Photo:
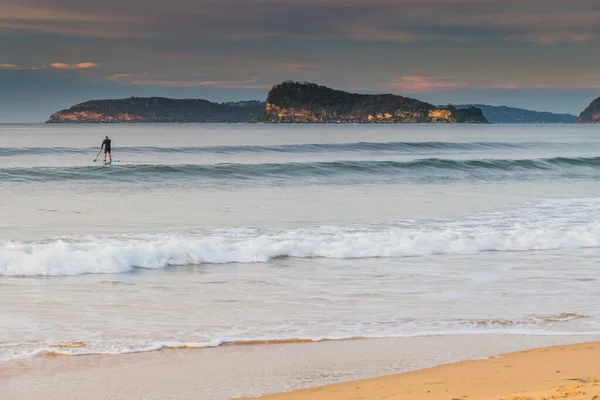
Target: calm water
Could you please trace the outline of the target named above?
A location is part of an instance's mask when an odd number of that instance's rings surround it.
[[[145,125],[133,126],[72,126],[0,125],[0,360],[48,352],[71,354],[112,353],[151,350],[167,346],[215,346],[228,341],[488,334],[597,336],[600,332],[600,129],[592,126],[442,126],[410,125],[384,126]],[[111,167],[92,162],[105,135],[112,137],[115,162]]]

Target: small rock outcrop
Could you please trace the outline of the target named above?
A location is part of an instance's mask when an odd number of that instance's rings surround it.
[[[600,123],[600,98],[597,98],[580,114],[577,120],[577,123],[585,124]]]

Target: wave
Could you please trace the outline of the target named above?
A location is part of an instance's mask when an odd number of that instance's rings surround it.
[[[362,336],[349,336],[306,338],[268,339],[249,339],[245,340],[219,339],[203,342],[158,341],[147,343],[131,343],[124,346],[107,343],[106,347],[90,347],[85,344],[81,347],[61,347],[61,344],[41,347],[35,350],[5,357],[0,353],[0,360],[7,361],[43,356],[57,356],[120,355],[150,352],[176,350],[192,350],[209,349],[228,346],[284,345],[291,344],[329,342],[335,342],[355,340],[393,339],[444,336],[489,335],[528,336],[555,336],[594,337],[600,336],[600,331],[552,331],[541,329],[494,329],[477,331],[472,330],[426,331],[403,334],[389,334]]]
[[[438,180],[493,179],[512,178],[525,179],[541,176],[549,178],[564,177],[564,178],[597,177],[600,170],[600,157],[557,157],[542,159],[486,159],[462,160],[430,158],[404,162],[398,161],[353,161],[301,162],[250,164],[227,163],[219,164],[190,164],[168,165],[162,164],[114,165],[109,168],[98,166],[46,167],[22,168],[0,168],[0,181],[22,182],[78,180],[141,181],[149,181],[177,179],[222,181],[223,180],[260,180],[279,181],[304,179],[308,181],[344,178],[353,179],[372,179],[378,177],[390,180],[434,181]]]
[[[137,269],[160,269],[171,266],[238,263],[264,263],[283,258],[313,258],[340,259],[420,257],[438,255],[475,254],[485,252],[518,252],[600,248],[600,222],[594,216],[600,215],[600,202],[590,201],[580,203],[542,205],[515,209],[511,212],[484,214],[457,221],[415,221],[411,220],[383,223],[374,223],[344,226],[262,230],[254,229],[231,229],[174,234],[141,234],[102,236],[78,236],[62,237],[34,242],[22,242],[12,241],[0,243],[0,276],[64,276],[86,274],[107,274],[132,272]]]
[[[560,148],[574,145],[570,143],[551,143],[529,142],[514,143],[498,142],[457,142],[429,141],[427,142],[363,142],[270,145],[193,146],[179,147],[128,146],[115,148],[120,154],[127,153],[137,154],[160,153],[205,154],[267,153],[318,153],[341,152],[388,152],[400,154],[411,154],[426,151],[457,151],[531,148],[546,147],[550,146]],[[16,147],[14,148],[0,148],[0,157],[4,157],[24,155],[69,154],[90,154],[99,149],[95,147]]]
[[[85,340],[52,342],[6,343],[0,347],[0,359],[4,361],[39,356],[75,356],[98,355],[117,355],[157,351],[180,350],[209,349],[227,346],[284,345],[291,344],[359,340],[427,337],[436,336],[491,335],[577,336],[586,336],[595,337],[600,335],[600,331],[594,330],[597,325],[592,323],[587,330],[569,330],[569,326],[561,326],[575,320],[592,318],[585,315],[574,313],[562,313],[554,315],[529,316],[512,320],[469,320],[457,319],[434,321],[421,320],[423,327],[418,329],[404,327],[401,321],[398,326],[388,327],[384,331],[361,334],[343,333],[320,336],[292,336],[258,337],[251,338],[239,337],[208,339],[195,341],[175,340],[147,340],[125,339],[103,340]]]

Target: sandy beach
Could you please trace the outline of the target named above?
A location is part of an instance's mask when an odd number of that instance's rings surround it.
[[[385,399],[510,399],[514,400],[566,398],[592,400],[599,393],[600,365],[600,343],[594,343],[549,347],[497,356],[501,350],[525,349],[544,344],[569,343],[574,338],[529,337],[522,340],[500,335],[494,336],[441,337],[263,345],[231,346],[215,349],[164,351],[116,356],[46,356],[0,364],[0,391],[2,400],[25,400],[39,398],[50,400],[108,400],[168,399],[179,400],[221,400],[237,398],[255,398],[262,394],[282,392],[265,396],[266,400]],[[384,377],[362,380],[357,379],[377,376]],[[453,360],[472,360],[448,364]]]
[[[574,345],[536,349],[522,352],[507,354],[485,360],[468,361],[402,374],[367,380],[357,381],[263,397],[264,400],[319,400],[398,399],[407,400],[440,399],[456,400],[461,399],[496,400],[542,400],[559,399],[596,400],[600,398],[600,342]]]

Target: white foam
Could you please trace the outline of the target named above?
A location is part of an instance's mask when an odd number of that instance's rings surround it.
[[[5,362],[50,355],[76,356],[97,355],[120,355],[160,351],[168,349],[174,350],[187,349],[207,349],[234,344],[280,344],[285,343],[335,341],[366,339],[420,338],[418,337],[492,335],[523,336],[574,337],[600,337],[600,331],[550,331],[542,329],[503,329],[465,329],[430,331],[423,331],[408,333],[396,333],[361,335],[342,334],[313,337],[261,337],[230,339],[217,339],[204,342],[160,341],[132,341],[128,342],[116,341],[90,342],[74,348],[63,347],[46,343],[31,343],[22,349],[18,344],[0,349],[0,362]]]
[[[6,242],[0,245],[0,276],[59,276],[104,273],[124,273],[136,268],[156,269],[165,267],[209,263],[264,263],[279,257],[313,258],[317,257],[341,259],[391,257],[407,257],[449,254],[470,254],[489,251],[527,251],[588,248],[600,247],[600,218],[600,201],[591,199],[577,202],[548,202],[508,212],[483,214],[457,221],[401,221],[390,223],[262,231],[246,229],[221,230],[187,234],[158,234],[59,238],[43,242]]]

